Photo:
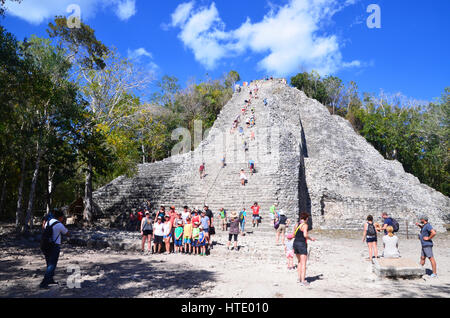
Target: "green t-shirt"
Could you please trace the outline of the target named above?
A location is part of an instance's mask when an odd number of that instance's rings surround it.
[[[177,227],[175,229],[175,239],[182,239],[183,229],[183,227],[181,226]]]
[[[198,228],[193,228],[193,238],[194,240],[198,240],[199,238],[200,233],[200,229]]]
[[[224,210],[222,211],[220,211],[220,215],[222,219],[225,219],[226,215],[226,211]]]
[[[270,212],[273,214],[275,214],[275,207],[273,204],[270,208]]]

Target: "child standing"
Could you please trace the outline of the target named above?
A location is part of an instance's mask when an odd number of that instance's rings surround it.
[[[192,238],[193,244],[192,244],[194,252],[194,256],[195,255],[199,254],[199,250],[198,243],[200,233],[199,224],[198,222],[195,222],[194,225],[192,232]]]
[[[182,222],[180,219],[177,223],[177,226],[175,230],[175,253],[180,253],[182,252],[183,240],[183,229]]]
[[[293,241],[294,236],[291,234],[286,236],[287,238],[287,240],[285,244],[285,251],[287,259],[287,263],[288,267],[289,270],[294,269],[294,265],[293,261],[294,255],[294,250],[293,246],[294,240]]]
[[[200,251],[200,256],[205,256],[206,254],[206,238],[205,233],[202,226],[199,227],[200,232],[199,235],[198,244]]]
[[[185,253],[191,253],[192,237],[192,233],[193,227],[191,223],[191,218],[189,217],[186,218],[186,223],[184,226],[184,243]]]

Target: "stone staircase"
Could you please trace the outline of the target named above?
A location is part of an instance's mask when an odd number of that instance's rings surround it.
[[[273,125],[270,116],[270,109],[264,105],[264,98],[270,99],[272,83],[260,81],[248,87],[244,87],[240,93],[235,93],[231,100],[223,109],[208,135],[193,152],[177,155],[157,163],[140,165],[136,177],[130,178],[120,177],[94,193],[94,199],[105,215],[115,214],[131,211],[140,206],[148,198],[156,209],[161,205],[169,206],[174,205],[180,210],[184,205],[201,208],[206,203],[215,213],[222,207],[229,211],[240,211],[244,206],[248,211],[255,201],[261,206],[261,210],[267,217],[270,206],[275,203],[279,204],[278,197],[281,192],[279,157],[280,149],[267,149],[267,132]],[[258,98],[253,98],[246,116],[241,116],[240,126],[244,128],[244,136],[240,135],[238,129],[231,135],[230,130],[235,118],[240,114],[246,100],[250,99],[250,90],[259,87]],[[245,117],[250,115],[252,106],[255,110],[256,126],[248,129],[245,124]],[[239,175],[241,167],[245,170],[248,180],[247,186],[241,186]],[[256,172],[251,176],[247,165],[250,159],[255,161]],[[206,175],[204,179],[200,179],[198,170],[201,163],[205,163]],[[243,143],[245,138],[249,144],[248,151],[244,151]],[[225,154],[226,166],[222,168],[221,159]],[[250,140],[251,130],[255,132],[255,140]],[[297,214],[296,210],[291,214]]]

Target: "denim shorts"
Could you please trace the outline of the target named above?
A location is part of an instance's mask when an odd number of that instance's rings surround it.
[[[178,240],[175,240],[175,246],[182,246],[183,241],[182,240],[182,239]]]
[[[429,258],[433,257],[433,255],[432,246],[428,246],[426,247],[422,247],[421,256],[424,257]]]

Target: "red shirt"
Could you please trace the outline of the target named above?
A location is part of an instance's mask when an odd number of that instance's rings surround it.
[[[198,214],[197,216],[193,216],[192,219],[192,224],[196,223],[194,222],[199,222],[200,224],[200,217]]]
[[[142,220],[144,216],[142,212],[138,212],[138,220],[141,221],[142,221]]]
[[[253,215],[259,215],[259,211],[260,207],[258,206],[252,206],[251,208],[253,212]]]

